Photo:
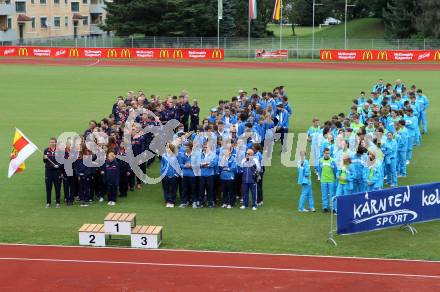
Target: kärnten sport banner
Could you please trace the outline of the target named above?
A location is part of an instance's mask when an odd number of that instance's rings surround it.
[[[387,62],[440,62],[440,50],[320,50],[320,61],[341,61],[364,62],[372,61]]]
[[[162,60],[172,59],[173,60],[224,60],[224,50],[215,48],[159,48],[91,48],[57,47],[44,47],[0,46],[0,57],[29,57],[52,58],[86,58],[109,59],[139,59]]]
[[[392,188],[376,191],[343,196],[337,196],[338,213],[337,218],[337,234],[348,234],[368,231],[410,224],[420,222],[436,220],[440,220],[440,183],[431,183],[411,186]]]

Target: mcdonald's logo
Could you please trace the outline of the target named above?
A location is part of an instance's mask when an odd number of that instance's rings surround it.
[[[364,51],[362,56],[362,60],[373,60],[373,53],[370,51]]]
[[[388,52],[386,51],[381,51],[377,53],[377,60],[387,60],[388,62]]]
[[[182,50],[174,50],[173,53],[173,57],[174,59],[178,58],[182,59],[183,58],[183,54]]]
[[[211,57],[213,58],[211,59],[221,59],[223,58],[222,51],[219,49],[215,49],[212,53]]]
[[[78,49],[74,48],[71,48],[69,51],[69,57],[79,57],[79,53]]]
[[[113,58],[117,57],[115,58],[119,57],[117,55],[117,51],[114,49],[110,49],[109,51],[108,49],[107,56],[109,58]]]
[[[26,48],[19,48],[18,55],[21,56],[28,56],[28,49]]]
[[[160,52],[159,57],[162,58],[168,58],[170,57],[169,52],[168,50],[160,50]]]
[[[332,55],[331,51],[322,51],[321,54],[321,60],[332,60]]]
[[[436,53],[434,55],[434,60],[440,60],[440,51],[436,51]]]
[[[121,52],[121,57],[124,58],[131,58],[131,53],[129,49],[123,49]]]

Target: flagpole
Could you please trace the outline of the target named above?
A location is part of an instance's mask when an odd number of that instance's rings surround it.
[[[282,38],[283,22],[283,4],[282,0],[279,1],[281,1],[280,4],[280,50],[282,50]]]
[[[217,26],[217,46],[218,50],[220,47],[219,42],[220,44],[220,14],[222,7],[220,5],[220,1],[221,1],[223,0],[218,0],[218,9]]]
[[[248,7],[249,7],[248,20],[248,59],[250,59],[251,51],[250,33],[251,25],[251,13],[250,9],[251,9],[250,5],[250,1]]]

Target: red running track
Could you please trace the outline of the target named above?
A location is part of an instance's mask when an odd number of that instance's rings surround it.
[[[0,65],[7,64],[36,65],[63,66],[86,66],[109,67],[161,67],[184,68],[222,68],[245,69],[307,69],[330,70],[409,70],[432,71],[440,71],[440,63],[372,63],[328,62],[234,62],[227,61],[221,62],[193,61],[152,61],[129,59],[115,60],[109,59],[60,59],[38,58],[8,58],[2,57],[0,60]]]
[[[164,250],[142,250],[136,249],[17,245],[0,244],[0,291],[161,291],[318,291],[413,291],[440,291],[440,262],[328,257],[240,253]]]

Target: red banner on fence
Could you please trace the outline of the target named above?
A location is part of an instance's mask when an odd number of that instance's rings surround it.
[[[440,50],[320,50],[320,61],[370,61],[393,62],[413,62],[440,61]]]
[[[224,49],[196,49],[188,48],[164,48],[160,49],[152,48],[59,48],[37,47],[28,47],[10,46],[8,47],[0,47],[0,57],[35,57],[58,58],[95,58],[128,59],[132,58],[141,59],[154,59],[158,60],[163,59],[167,59],[200,60],[224,60]]]
[[[272,59],[287,59],[288,57],[288,50],[277,50],[271,51],[259,49],[255,50],[255,58]]]

